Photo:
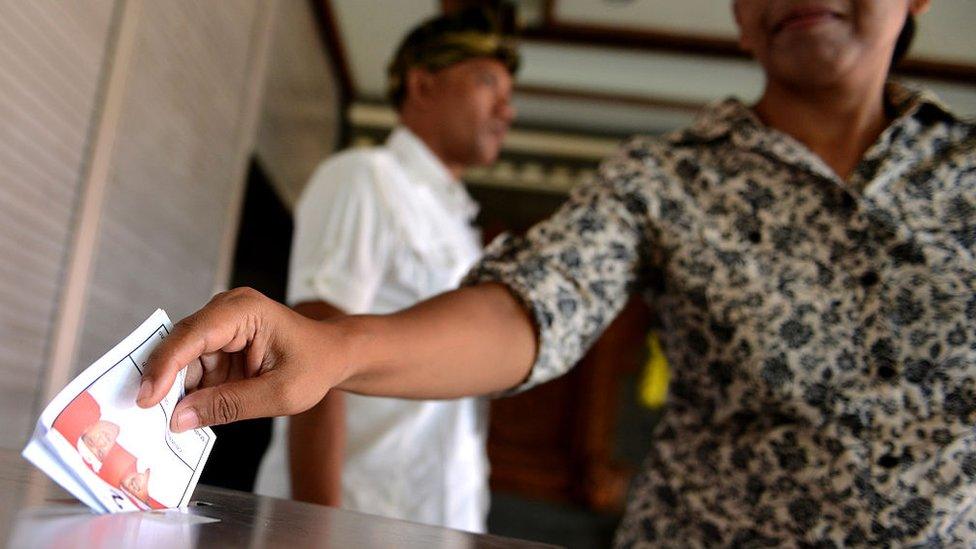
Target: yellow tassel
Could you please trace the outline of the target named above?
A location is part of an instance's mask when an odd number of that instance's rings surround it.
[[[639,385],[639,400],[642,405],[649,408],[657,408],[663,406],[666,401],[669,379],[669,366],[656,333],[652,331],[647,336],[648,358],[643,370]]]

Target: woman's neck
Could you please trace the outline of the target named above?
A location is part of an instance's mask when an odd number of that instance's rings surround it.
[[[847,180],[867,150],[876,140],[888,124],[884,106],[884,79],[869,85],[812,90],[801,90],[769,82],[761,98],[754,109],[764,123],[795,138],[816,154],[843,180]]]

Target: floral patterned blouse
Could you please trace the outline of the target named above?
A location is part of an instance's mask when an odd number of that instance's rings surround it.
[[[507,285],[532,314],[540,338],[537,359],[523,389],[561,375],[573,366],[623,306],[629,293],[642,292],[660,317],[662,342],[673,370],[668,408],[653,435],[655,444],[634,484],[617,538],[618,546],[951,545],[976,541],[976,167],[976,125],[955,117],[931,97],[890,83],[885,96],[892,122],[845,182],[797,140],[763,125],[747,106],[729,99],[706,110],[693,126],[661,138],[638,136],[602,166],[597,181],[577,188],[559,212],[520,238],[504,237],[494,242],[466,282],[499,281]]]

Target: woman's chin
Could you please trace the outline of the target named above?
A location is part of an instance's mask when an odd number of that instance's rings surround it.
[[[794,87],[808,88],[812,89],[835,86],[843,83],[851,72],[852,62],[848,53],[831,48],[809,49],[790,56],[783,56],[773,61],[767,69],[767,77],[771,80]]]

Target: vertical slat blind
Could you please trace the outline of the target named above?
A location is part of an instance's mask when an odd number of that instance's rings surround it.
[[[76,254],[91,254],[91,268],[78,284],[84,294],[78,349],[72,362],[75,373],[101,354],[156,307],[164,307],[177,319],[206,302],[221,275],[236,220],[236,208],[247,160],[252,151],[275,2],[252,0],[228,2],[117,0],[82,0],[76,2],[0,0],[0,432],[5,433],[0,448],[21,448],[40,410],[42,390],[56,378],[48,369],[50,355],[69,266],[78,264]],[[93,248],[77,245],[75,240],[95,142],[108,130],[113,137],[102,166],[109,166],[106,185],[96,208],[97,234]],[[124,18],[135,39],[121,47],[118,37],[121,13],[136,13]],[[132,54],[116,68],[110,61],[122,50]],[[105,94],[106,82],[124,82],[116,94]],[[99,114],[108,111],[119,114],[110,125]],[[319,52],[318,42],[305,45]]]
[[[125,333],[159,306],[165,308],[175,320],[204,304],[213,290],[222,238],[228,219],[228,203],[239,183],[241,131],[252,63],[255,17],[268,17],[257,1],[201,2],[194,0],[169,0],[165,2],[146,1],[142,8],[137,42],[132,55],[94,259],[94,265],[83,320],[77,366],[83,366],[107,350]]]
[[[82,2],[0,0],[0,209],[0,416],[1,448],[19,448],[27,438],[37,411],[37,393],[42,381],[50,336],[58,301],[61,276],[69,249],[79,183],[84,166],[106,49],[109,44],[114,0],[89,0]]]

